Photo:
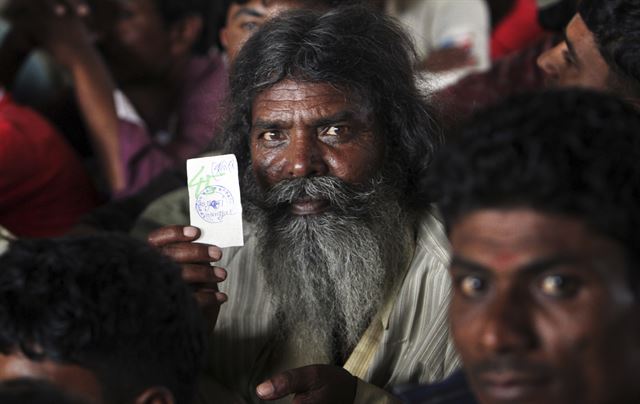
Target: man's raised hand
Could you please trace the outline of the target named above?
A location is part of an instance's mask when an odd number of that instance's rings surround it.
[[[198,243],[193,243],[200,235],[200,229],[190,226],[165,226],[150,233],[147,242],[182,266],[182,279],[193,288],[194,294],[208,321],[212,330],[216,321],[220,305],[227,301],[227,296],[218,290],[218,284],[226,279],[227,273],[223,268],[211,266],[210,263],[219,261],[222,257],[222,252],[219,247]]]
[[[323,403],[340,404],[352,404],[355,397],[357,385],[357,379],[343,368],[327,365],[311,365],[304,367],[288,370],[273,377],[259,385],[256,390],[259,397],[263,400],[276,400],[294,393],[293,404],[319,404]]]

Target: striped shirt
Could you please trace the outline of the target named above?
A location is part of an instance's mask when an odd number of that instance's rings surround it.
[[[351,373],[359,378],[355,403],[394,403],[398,401],[385,391],[396,385],[431,383],[442,379],[458,367],[459,363],[448,333],[447,311],[450,283],[446,269],[448,262],[448,243],[440,222],[430,212],[425,212],[421,220],[416,224],[414,253],[402,282],[374,318],[344,366]],[[313,347],[285,346],[277,343],[274,337],[279,329],[273,305],[257,260],[257,238],[250,223],[245,223],[245,247],[224,249],[223,259],[215,265],[227,268],[229,276],[219,289],[229,295],[229,301],[223,305],[211,341],[209,366],[205,383],[209,392],[201,394],[200,403],[226,402],[259,403],[254,386],[280,371],[306,365],[332,362],[326,353],[316,351]],[[142,216],[133,232],[143,238],[151,229],[170,224],[189,224],[187,190],[179,190],[152,204]],[[230,394],[224,400],[220,400],[222,394]]]

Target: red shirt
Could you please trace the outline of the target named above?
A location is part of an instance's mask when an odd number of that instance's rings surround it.
[[[494,60],[526,48],[534,43],[540,38],[543,33],[542,29],[538,22],[538,8],[535,0],[516,0],[512,10],[494,29],[491,36],[490,46],[491,58]]]
[[[43,237],[59,235],[72,227],[80,217],[98,205],[98,196],[80,160],[62,136],[50,124],[34,111],[14,103],[8,95],[0,93],[0,224],[16,235],[22,237]]]

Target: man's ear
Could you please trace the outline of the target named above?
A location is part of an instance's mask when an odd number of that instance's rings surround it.
[[[173,395],[170,390],[165,387],[159,386],[155,386],[147,389],[140,394],[135,400],[135,404],[175,404],[175,400]]]
[[[189,15],[176,22],[172,25],[170,33],[171,45],[171,53],[175,56],[185,54],[189,54],[200,36],[203,29],[203,20],[201,16],[193,15]]]
[[[228,49],[228,29],[226,25],[219,30],[219,40],[222,47],[225,51]]]

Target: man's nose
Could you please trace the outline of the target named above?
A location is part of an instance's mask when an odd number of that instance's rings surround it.
[[[288,176],[291,178],[318,176],[325,176],[328,172],[328,168],[323,158],[320,147],[317,143],[314,136],[306,133],[293,134],[288,150]]]
[[[486,351],[492,353],[510,353],[527,351],[533,348],[538,344],[538,340],[532,318],[531,308],[532,302],[528,301],[524,294],[511,291],[490,303],[484,316],[482,330],[478,340]]]
[[[555,79],[558,77],[559,73],[558,57],[561,57],[561,43],[553,48],[549,49],[541,54],[537,59],[537,63],[538,67],[542,70],[547,78],[551,79]]]

